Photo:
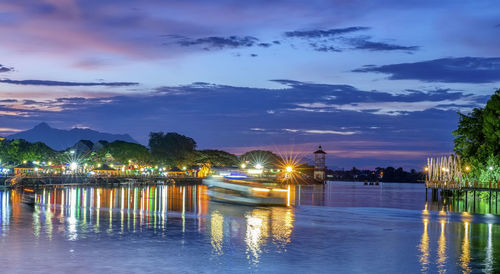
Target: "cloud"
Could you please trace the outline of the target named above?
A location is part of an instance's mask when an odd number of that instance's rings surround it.
[[[405,46],[380,42],[374,42],[361,38],[357,38],[355,39],[351,39],[349,43],[353,44],[355,49],[367,50],[374,51],[392,51],[396,50],[411,51],[415,51],[419,49],[419,47],[417,46]]]
[[[11,128],[0,127],[0,133],[13,133],[22,131],[21,129]]]
[[[140,84],[136,82],[70,82],[62,81],[40,80],[20,80],[2,79],[0,82],[1,83],[19,85],[25,85],[48,86],[102,86],[117,87],[134,86]]]
[[[13,68],[9,67],[5,67],[5,66],[0,64],[0,73],[9,72],[13,71]]]
[[[185,47],[200,46],[204,49],[209,50],[215,49],[234,48],[251,47],[255,45],[258,45],[263,47],[267,47],[271,45],[266,43],[258,43],[259,39],[252,36],[232,36],[226,37],[214,36],[195,39],[190,38],[181,36],[169,36],[177,39],[176,43],[181,46]]]
[[[321,30],[320,29],[304,31],[295,31],[285,32],[285,37],[290,38],[298,38],[307,40],[310,47],[316,51],[323,52],[340,52],[347,49],[353,50],[386,51],[390,51],[401,50],[410,52],[420,49],[416,46],[406,46],[381,42],[370,41],[371,36],[360,36],[354,37],[351,35],[361,31],[366,31],[372,28],[356,26],[354,27],[350,27],[337,29]]]
[[[357,72],[373,72],[389,74],[389,79],[396,80],[418,80],[426,82],[466,83],[491,83],[500,82],[500,57],[487,58],[477,57],[463,57],[459,58],[446,58],[410,63],[404,63],[378,66],[370,65],[352,71]]]
[[[319,112],[334,112],[343,110],[347,111],[366,112],[378,115],[386,115],[395,116],[404,115],[413,112],[420,112],[432,109],[466,112],[470,111],[477,104],[473,97],[468,99],[452,100],[428,101],[404,102],[398,101],[353,103],[349,104],[337,104],[315,103],[308,103],[298,104],[299,108],[293,108],[292,110],[298,111]]]
[[[300,132],[306,133],[309,134],[324,134],[343,135],[351,135],[358,134],[361,132],[355,131],[344,131],[330,130],[310,129],[305,130],[289,129],[285,129],[286,131],[295,133]]]
[[[344,34],[361,31],[367,30],[371,29],[367,27],[354,26],[356,27],[337,28],[337,29],[322,30],[318,29],[314,30],[298,31],[293,31],[285,32],[285,36],[287,37],[302,38],[322,38],[338,36]]]
[[[214,148],[229,149],[233,147],[281,144],[299,144],[308,143],[322,144],[331,143],[327,150],[337,150],[347,154],[351,151],[375,151],[370,157],[371,161],[385,157],[399,161],[399,157],[386,155],[383,151],[416,151],[405,157],[414,159],[415,166],[424,159],[416,158],[431,152],[444,152],[452,149],[451,131],[456,128],[457,110],[464,110],[483,105],[487,97],[446,89],[424,90],[404,90],[397,94],[378,90],[364,90],[348,85],[312,83],[284,79],[273,82],[283,84],[281,88],[257,88],[223,85],[200,82],[182,86],[165,86],[148,93],[113,95],[95,98],[75,97],[62,97],[51,100],[27,99],[3,103],[0,107],[0,117],[4,128],[31,128],[35,121],[54,121],[62,127],[70,127],[76,124],[89,125],[94,129],[112,132],[131,132],[135,138],[146,144],[149,131],[174,131],[194,138],[201,148]],[[344,142],[367,142],[372,145],[346,147],[338,146]]]

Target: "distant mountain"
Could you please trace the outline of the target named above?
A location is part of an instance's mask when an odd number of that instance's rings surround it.
[[[8,136],[7,139],[24,139],[30,142],[42,142],[54,149],[59,150],[63,150],[72,146],[80,140],[89,140],[95,143],[101,140],[111,142],[116,140],[120,140],[128,142],[139,143],[127,134],[117,134],[103,133],[88,129],[74,128],[70,130],[64,130],[52,128],[46,123],[41,123],[29,130],[24,131]]]

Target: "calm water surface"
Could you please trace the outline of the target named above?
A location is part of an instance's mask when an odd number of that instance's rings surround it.
[[[135,273],[139,272],[192,273],[248,272],[271,273],[346,273],[367,272],[374,273],[457,272],[500,272],[500,221],[495,200],[458,201],[454,200],[426,202],[424,185],[406,184],[383,184],[379,186],[365,186],[359,183],[332,182],[324,186],[299,186],[290,188],[290,207],[248,207],[211,202],[206,195],[206,186],[165,186],[101,188],[69,187],[37,190],[37,201],[41,204],[32,208],[21,203],[21,193],[11,190],[0,192],[0,273],[46,272],[51,273]]]

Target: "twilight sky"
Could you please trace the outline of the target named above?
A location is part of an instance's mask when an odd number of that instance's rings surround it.
[[[421,169],[426,157],[449,153],[453,146],[451,132],[456,126],[459,111],[466,112],[483,104],[500,84],[500,6],[497,1],[432,1],[366,0],[250,1],[80,0],[0,0],[0,137],[27,129],[44,120],[56,128],[86,127],[110,133],[127,133],[145,145],[150,131],[173,131],[193,137],[201,148],[220,148],[237,154],[252,149],[269,149],[283,153],[292,150],[310,158],[310,154],[320,143],[328,153],[328,166],[333,167],[369,167],[393,165]]]

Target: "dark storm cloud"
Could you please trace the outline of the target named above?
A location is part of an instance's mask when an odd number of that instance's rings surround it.
[[[360,38],[356,39],[351,39],[350,42],[354,47],[356,49],[375,51],[392,51],[396,50],[411,51],[415,51],[419,49],[419,47],[417,46],[405,46],[380,42],[375,42]]]
[[[140,83],[132,82],[70,82],[62,81],[40,80],[21,80],[1,79],[0,83],[20,85],[24,85],[47,86],[102,86],[117,87],[132,86],[137,85]]]
[[[389,79],[396,80],[406,79],[417,80],[428,82],[466,83],[492,83],[500,81],[500,58],[463,57],[461,58],[445,58],[419,62],[395,64],[378,66],[370,65],[352,71],[357,72],[374,72],[390,74]]]
[[[318,29],[314,30],[298,31],[293,31],[285,32],[285,36],[287,37],[304,38],[322,38],[338,36],[344,34],[361,31],[367,30],[371,29],[367,27],[354,26],[356,27],[339,28],[335,29],[323,30]]]
[[[0,64],[0,73],[13,71],[13,68],[11,67],[5,67],[5,66]]]

